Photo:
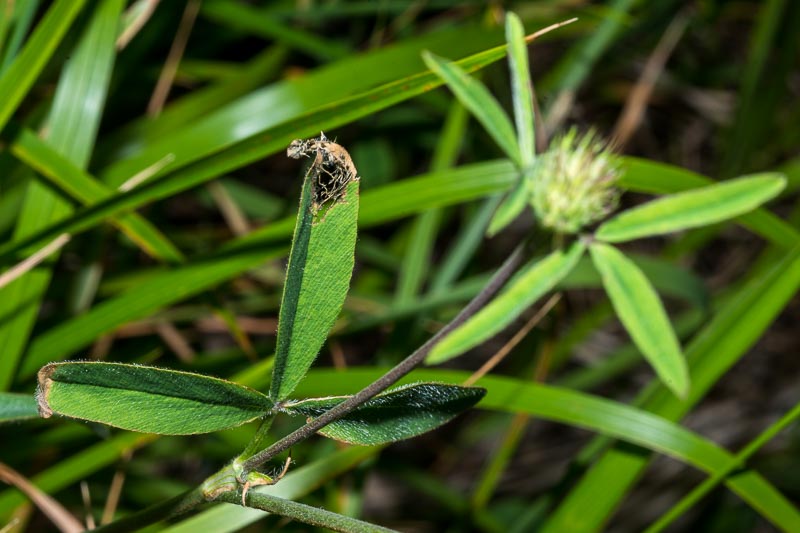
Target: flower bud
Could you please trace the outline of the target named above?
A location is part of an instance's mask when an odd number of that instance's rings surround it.
[[[532,207],[541,224],[558,232],[572,234],[576,233],[586,226],[604,217],[618,206],[619,193],[616,183],[620,173],[618,157],[609,150],[608,144],[592,132],[580,136],[574,127],[564,135],[553,140],[547,152],[539,156],[530,182]]]

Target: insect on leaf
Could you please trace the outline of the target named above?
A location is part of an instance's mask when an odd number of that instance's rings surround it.
[[[341,309],[348,290],[354,264],[354,254],[357,230],[359,181],[352,161],[345,148],[325,138],[324,134],[317,139],[292,141],[286,153],[292,158],[309,157],[312,162],[304,180],[279,316],[276,354],[270,396],[276,402],[288,397],[314,361]]]

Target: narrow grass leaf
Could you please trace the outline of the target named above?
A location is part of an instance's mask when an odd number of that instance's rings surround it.
[[[623,212],[601,225],[595,234],[596,238],[608,242],[622,242],[644,237],[664,234],[707,225],[727,220],[751,211],[767,201],[777,196],[785,186],[786,179],[779,174],[767,173],[754,176],[744,177],[712,185],[688,192],[673,194]]]
[[[637,266],[623,254],[612,246],[600,243],[593,243],[590,247],[591,257],[602,278],[605,289],[618,316],[634,342],[662,380],[678,397],[685,398],[689,391],[689,380],[687,366],[678,341],[660,299],[647,278]]]
[[[250,388],[228,381],[203,375],[157,368],[116,363],[92,362],[52,363],[42,368],[38,375],[39,386],[37,393],[40,414],[46,418],[56,414],[73,418],[101,423],[133,431],[170,435],[180,435],[206,433],[234,427],[253,420],[267,413],[274,406],[266,396]]]
[[[533,383],[511,377],[487,375],[476,383],[488,392],[477,408],[513,413],[520,413],[594,431],[677,459],[712,475],[726,471],[735,456],[712,441],[662,417],[638,408],[604,398],[559,387]],[[786,531],[797,531],[800,526],[800,513],[786,497],[756,471],[745,469],[725,479],[725,485],[754,508],[763,511],[765,517]],[[371,368],[351,368],[345,373],[330,369],[312,370],[296,392],[302,394],[348,394],[361,389],[382,375],[387,369]],[[460,383],[469,378],[471,372],[434,369],[419,369],[402,379],[401,383],[418,380]],[[594,498],[604,498],[603,487],[613,485],[613,473],[606,472],[605,485],[598,485]],[[591,527],[582,522],[573,522],[583,527],[577,529],[566,527],[553,531],[593,531],[600,527]],[[627,449],[637,457],[642,457],[642,450],[628,445]],[[587,512],[591,510],[591,500],[586,500],[583,510]]]
[[[535,156],[535,137],[533,95],[528,58],[524,29],[520,19],[514,12],[507,12],[506,19],[506,38],[509,49],[508,55],[511,80],[512,96],[518,143],[523,168],[529,168],[533,163]]]
[[[56,151],[79,167],[85,168],[91,155],[104,105],[115,57],[114,41],[124,0],[108,0],[98,4],[73,50],[69,61],[60,76],[47,120],[47,141]],[[50,282],[51,268],[48,262],[31,270],[4,288],[0,306],[0,316],[5,317],[0,326],[0,389],[5,389],[13,378],[37,316],[41,299]],[[58,226],[72,213],[72,206],[48,187],[32,178],[27,184],[25,196],[14,232],[14,241],[24,240],[48,228],[55,228],[56,234],[49,240],[29,249],[22,248],[24,257],[34,253],[37,249],[65,231]],[[83,4],[83,0],[74,2],[62,1],[53,5],[20,54],[4,74],[3,79],[14,74],[16,65],[22,63],[27,68],[37,69],[27,54],[32,48],[38,54],[50,55],[66,29],[69,21]],[[0,96],[0,107],[6,104],[4,97]],[[36,57],[36,61],[47,61],[42,57]],[[4,91],[0,80],[0,94]]]
[[[0,78],[0,131],[4,127],[35,81],[63,38],[70,26],[85,4],[85,0],[59,0],[51,6],[19,54]]]
[[[463,105],[472,113],[507,156],[519,166],[522,166],[522,156],[510,121],[498,102],[480,82],[468,75],[466,71],[457,64],[438,57],[428,52],[423,52],[423,58],[427,66],[435,73],[442,78]]]
[[[154,177],[173,172],[199,160],[225,154],[227,158],[247,145],[254,161],[283,149],[295,138],[311,136],[351,121],[346,118],[354,107],[377,105],[359,116],[366,116],[393,103],[438,87],[442,82],[435,74],[425,71],[419,53],[425,48],[441,54],[466,55],[464,69],[475,70],[478,63],[497,61],[505,56],[505,45],[481,52],[499,41],[500,35],[483,27],[461,27],[432,33],[395,46],[352,56],[294,79],[278,82],[253,92],[221,108],[205,108],[201,119],[187,123],[189,127],[162,129],[161,119],[154,120],[152,130],[145,121],[118,150],[110,154],[112,164],[100,172],[100,178],[115,187],[160,160],[166,152],[175,155],[174,163]],[[303,118],[322,110],[336,108],[326,117],[318,115],[307,123]],[[366,93],[371,95],[368,99],[359,98]],[[285,138],[278,138],[277,131],[281,131]]]
[[[316,164],[309,169],[303,187],[279,316],[276,353],[270,396],[275,402],[286,399],[314,361],[343,305],[349,286],[353,268],[357,229],[359,180],[353,180],[346,187],[345,194],[328,207],[316,213],[312,204],[312,186],[317,173]]]
[[[284,247],[270,247],[262,245],[241,249],[235,252],[227,251],[212,257],[198,258],[191,263],[158,274],[119,296],[97,304],[88,312],[61,323],[33,340],[19,370],[19,376],[26,378],[36,373],[37,369],[50,361],[61,359],[93,341],[101,334],[130,321],[150,315],[168,305],[199,293],[217,284],[230,279],[269,260],[281,257],[285,252]]]
[[[545,257],[530,264],[514,277],[497,297],[462,325],[448,335],[434,347],[426,361],[429,364],[437,364],[461,354],[483,342],[502,330],[547,292],[559,283],[574,267],[585,251],[584,242],[578,241],[573,243],[567,252],[558,250]]]
[[[384,444],[410,438],[429,431],[446,423],[462,412],[476,404],[485,394],[485,389],[437,383],[416,383],[395,388],[376,396],[358,408],[324,427],[320,433],[331,438],[351,444],[366,445]],[[348,398],[341,397],[315,398],[287,403],[284,407],[287,412],[313,418],[318,417]]]
[[[93,177],[54,150],[29,130],[24,129],[15,134],[10,144],[10,152],[20,160],[74,199],[84,204],[90,204],[99,202],[114,195],[115,191]],[[135,213],[122,213],[112,222],[146,253],[156,259],[172,262],[180,262],[184,259],[181,253],[159,230],[143,217]]]
[[[734,471],[742,467],[748,460],[752,456],[788,426],[794,423],[800,416],[800,404],[796,404],[792,409],[763,431],[740,451],[729,463],[727,468],[715,473],[698,485],[665,513],[660,516],[644,533],[656,533],[662,531],[691,508],[716,487],[728,476],[734,475]]]
[[[692,388],[688,401],[678,401],[663,385],[647,391],[646,398],[641,404],[643,408],[669,420],[680,420],[708,391],[754,344],[800,287],[800,243],[786,253],[765,272],[753,278],[733,295],[728,302],[694,338],[685,353],[690,364]],[[652,458],[621,446],[615,446],[604,454],[576,485],[558,509],[551,515],[543,530],[549,532],[560,532],[566,529],[600,530]],[[775,499],[771,493],[755,486],[761,481],[754,479],[754,473],[744,472],[727,481],[752,490],[759,503],[751,505],[771,521],[787,531],[800,530],[800,521],[797,510],[791,505]]]
[[[29,33],[30,27],[38,10],[40,0],[32,0],[25,2],[19,2],[13,5],[13,14],[8,22],[10,22],[12,29],[8,39],[4,42],[2,58],[0,61],[0,73],[3,73],[17,55],[23,44],[24,39]]]
[[[314,108],[308,112],[244,138],[240,137],[206,151],[195,149],[195,138],[186,139],[182,149],[192,147],[192,153],[179,153],[177,146],[173,151],[166,141],[145,154],[101,174],[102,181],[118,186],[126,179],[163,159],[165,153],[174,154],[175,160],[145,183],[131,190],[82,209],[72,217],[5,246],[0,246],[0,254],[16,253],[22,248],[35,245],[42,246],[63,232],[75,233],[93,227],[106,218],[141,206],[149,202],[171,196],[284,149],[293,140],[299,137],[315,135],[324,130],[348,123],[438,87],[443,82],[432,72],[425,72],[400,79],[340,101]],[[460,60],[458,64],[468,71],[478,70],[500,59],[505,53],[505,46],[499,46]],[[482,190],[495,191],[497,186],[486,185]],[[187,128],[195,133],[200,128]],[[245,128],[231,128],[238,132]]]
[[[152,441],[157,437],[151,434],[123,433],[88,447],[62,460],[56,464],[32,477],[30,481],[43,491],[52,494],[84,479],[101,469],[116,463],[126,454]],[[10,488],[0,493],[0,521],[9,520],[14,509],[28,501],[26,497],[16,489]]]
[[[38,413],[36,400],[34,396],[29,394],[24,394],[0,392],[0,424],[8,422],[13,422],[38,417]]]

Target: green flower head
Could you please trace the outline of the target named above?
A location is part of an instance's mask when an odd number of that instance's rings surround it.
[[[591,131],[581,136],[573,127],[564,135],[553,140],[547,152],[539,157],[531,177],[531,204],[538,219],[544,226],[562,233],[573,234],[590,224],[604,217],[616,208],[620,196],[616,185],[620,172],[619,158],[610,151],[607,143]]]

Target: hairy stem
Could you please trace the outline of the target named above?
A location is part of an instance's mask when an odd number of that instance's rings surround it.
[[[312,436],[323,427],[352,411],[391,386],[422,363],[433,347],[447,334],[462,324],[479,310],[494,296],[522,263],[524,246],[519,246],[505,261],[483,289],[461,311],[454,319],[440,330],[418,349],[376,381],[341,403],[242,463],[244,476],[288,448]],[[145,526],[190,510],[207,501],[201,489],[202,485],[197,488],[137,513],[94,530],[102,533],[135,531]],[[254,507],[338,531],[391,531],[359,521],[354,521],[356,528],[340,529],[333,527],[334,522],[324,523],[309,522],[300,517],[303,512],[308,516],[309,508],[318,511],[317,517],[327,513],[340,520],[345,517],[260,493],[247,493],[248,504]],[[241,504],[241,495],[236,491],[225,491],[215,496],[214,500]]]
[[[378,394],[384,391],[421,364],[432,349],[442,338],[462,324],[484,306],[506,282],[522,262],[523,254],[523,247],[519,245],[505,261],[479,294],[470,301],[453,320],[441,329],[418,349],[374,382],[359,392],[306,424],[297,430],[276,442],[268,448],[248,459],[243,465],[245,473],[255,469],[283,451],[315,434],[326,425],[353,411]]]
[[[247,492],[246,499],[247,506],[269,512],[304,523],[325,528],[334,531],[350,533],[391,533],[395,530],[389,529],[326,510],[263,493],[252,492]],[[232,490],[219,495],[215,501],[222,501],[228,503],[241,505],[241,496]]]
[[[206,501],[202,491],[198,487],[163,502],[121,519],[91,530],[104,533],[120,533],[139,530],[144,527],[155,523],[161,520],[175,516],[193,509]]]

